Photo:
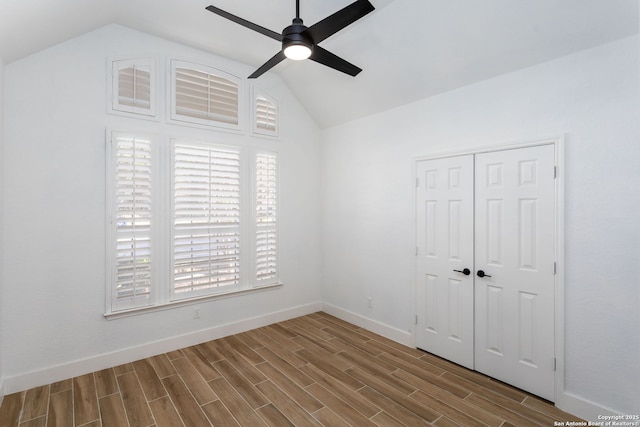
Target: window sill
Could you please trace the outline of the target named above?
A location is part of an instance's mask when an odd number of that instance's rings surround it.
[[[107,320],[112,320],[134,316],[149,313],[168,310],[172,309],[220,299],[230,298],[242,295],[277,289],[283,286],[282,282],[272,284],[256,286],[251,288],[231,291],[212,295],[201,296],[189,299],[174,301],[165,304],[128,309],[115,312],[105,313],[104,316]]]

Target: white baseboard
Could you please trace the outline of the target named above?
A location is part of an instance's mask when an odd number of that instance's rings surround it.
[[[609,408],[607,408],[570,393],[564,392],[559,399],[556,399],[556,407],[587,421],[595,422],[602,421],[598,416],[609,415],[621,415],[621,414]]]
[[[322,303],[318,302],[266,314],[231,323],[220,325],[186,334],[140,345],[71,362],[5,378],[4,385],[6,394],[25,390],[127,363],[208,341],[243,332],[316,312],[323,309]]]
[[[5,395],[4,388],[4,382],[2,378],[0,378],[0,406],[1,406]]]
[[[410,332],[401,330],[352,312],[343,309],[334,305],[323,303],[322,306],[322,311],[367,330],[407,346],[412,347],[412,336]]]

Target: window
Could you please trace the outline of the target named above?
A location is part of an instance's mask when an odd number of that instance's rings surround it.
[[[256,255],[256,280],[260,283],[276,279],[278,272],[278,200],[277,155],[273,153],[261,153],[256,156]]]
[[[111,99],[110,112],[120,112],[131,113],[139,115],[156,116],[155,65],[153,59],[128,59],[124,60],[111,60]]]
[[[171,94],[171,119],[179,121],[210,126],[216,126],[231,129],[240,129],[240,107],[239,103],[240,97],[240,79],[227,73],[206,66],[180,61],[172,61],[171,70],[172,89]]]
[[[109,296],[113,309],[124,309],[149,305],[153,279],[151,259],[152,227],[152,164],[155,160],[152,151],[152,137],[136,136],[119,133],[114,133],[111,143],[108,172],[111,183],[109,195],[109,251],[113,257],[111,264],[111,281],[114,286],[110,289]]]
[[[175,298],[186,298],[213,290],[240,286],[240,267],[241,183],[240,152],[234,149],[224,149],[213,146],[176,142],[173,146],[173,241],[174,285],[172,290]]]
[[[278,124],[278,104],[273,98],[254,87],[253,124],[253,132],[256,134],[270,136],[278,136],[279,127]]]
[[[108,261],[111,272],[108,289],[107,315],[154,306],[162,306],[196,298],[244,291],[257,287],[279,283],[279,246],[278,153],[191,140],[175,139],[160,141],[151,136],[113,132],[110,140],[107,166],[109,223]]]

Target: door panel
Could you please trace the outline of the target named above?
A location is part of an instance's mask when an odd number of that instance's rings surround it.
[[[476,155],[475,208],[476,272],[481,269],[488,276],[475,278],[475,367],[479,371],[553,401],[554,371],[554,311],[555,211],[554,146],[543,146],[501,151]]]
[[[417,283],[417,310],[418,314],[417,335],[417,346],[469,368],[473,368],[473,277],[453,270],[473,269],[473,155],[418,162],[417,216],[418,220],[417,233],[418,254]]]

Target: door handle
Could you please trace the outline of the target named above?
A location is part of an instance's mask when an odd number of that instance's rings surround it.
[[[482,270],[478,270],[477,272],[477,276],[482,278],[483,277],[493,277],[487,274]]]
[[[471,271],[467,268],[462,269],[464,270],[453,270],[454,272],[458,272],[462,273],[467,276],[470,275]]]

